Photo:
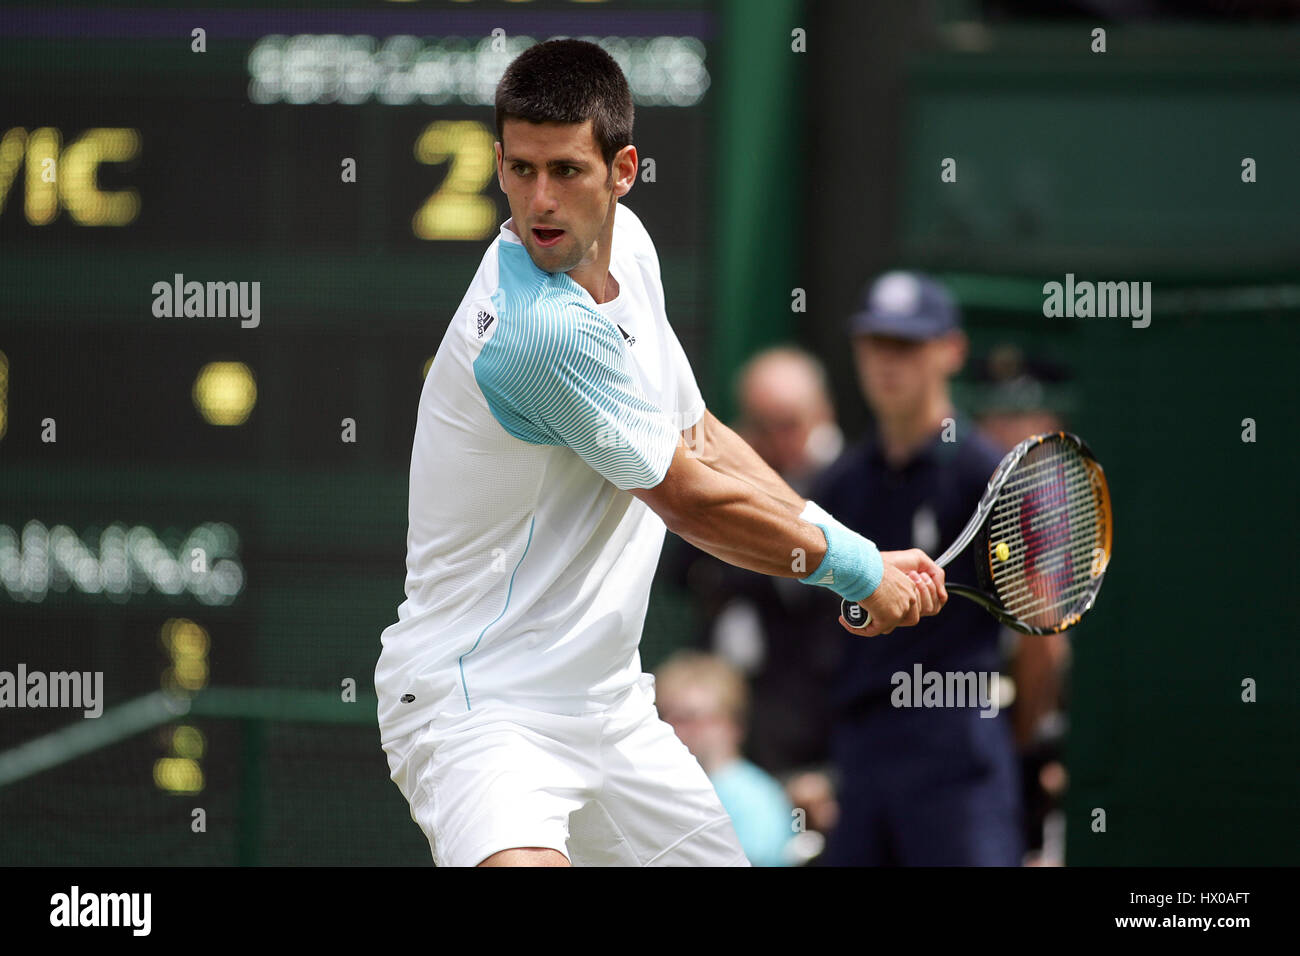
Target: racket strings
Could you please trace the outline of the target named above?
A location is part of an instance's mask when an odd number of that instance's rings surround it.
[[[1036,574],[1055,582],[1054,593],[1044,593],[1044,589],[1039,586],[1037,578],[1022,576],[999,584],[998,591],[1005,607],[1009,612],[1018,615],[1028,612],[1038,613],[1090,587],[1094,576],[1091,572],[1094,555],[1087,547],[1077,549],[1068,556],[1058,555],[1054,560],[1043,562]],[[1090,571],[1085,575],[1070,573],[1068,585],[1061,583],[1064,570],[1067,566],[1071,568],[1086,566]]]
[[[988,527],[989,559],[994,586],[1005,609],[1018,619],[1043,627],[1055,627],[1071,615],[1080,612],[1094,591],[1097,578],[1105,566],[1109,524],[1104,480],[1078,449],[1060,440],[1047,440],[1032,448],[1002,485]]]
[[[1085,537],[1080,540],[1074,541],[1067,547],[1058,548],[1035,557],[1033,570],[1039,574],[1049,574],[1059,570],[1069,561],[1072,568],[1078,560],[1088,560],[1090,572],[1095,551],[1090,539]],[[1026,551],[1022,549],[1018,552],[1012,551],[1006,562],[1016,564],[1008,573],[999,576],[999,590],[1007,592],[1024,583],[1029,576],[1026,572],[1023,561]]]
[[[1014,524],[1019,520],[1018,514],[1010,511],[1000,516],[995,510],[993,519],[990,523],[991,533],[1010,533]],[[1056,517],[1069,511],[1077,503],[1067,500],[1045,510],[1038,512],[1035,517],[1041,524],[1046,519]],[[1061,488],[1067,495],[1085,484],[1090,484],[1087,479],[1075,479],[1062,484]]]
[[[1033,473],[1022,476],[1018,473],[1009,479],[999,492],[1000,498],[1011,499],[1046,487],[1063,484],[1059,472],[1062,463],[1056,462],[1050,466],[1038,465],[1031,466]],[[1085,482],[1090,484],[1091,480],[1086,471],[1082,474],[1072,469],[1069,481]]]
[[[1060,466],[1062,455],[1058,454],[1045,457],[1041,450],[1046,445],[1041,445],[1029,451],[1016,467],[1013,473],[1002,486],[1000,493],[1014,492],[1028,482],[1054,470]]]
[[[1056,623],[1072,611],[1079,598],[1090,590],[1092,581],[1079,581],[1072,586],[1062,590],[1050,604],[1043,604],[1043,599],[1037,598],[1031,601],[1023,602],[1021,606],[1007,609],[1017,618],[1025,619],[1031,616],[1036,619],[1032,623],[1038,623],[1040,618],[1046,614],[1054,617],[1051,623]]]
[[[1092,542],[1097,530],[1096,522],[1085,521],[1073,523],[1067,534],[1058,530],[1053,537],[1008,546],[1005,561],[1006,569],[1000,577],[1010,583],[1034,572],[1044,573],[1050,564],[1078,554],[1091,555],[1093,550]]]
[[[1084,564],[1088,569],[1088,573],[1083,575],[1070,573],[1070,585],[1060,585],[1061,592],[1066,593],[1078,584],[1087,585],[1091,583],[1094,554],[1088,548],[1079,548],[1068,554],[1054,555],[1051,559],[1042,563],[1036,574],[1053,577],[1059,582],[1066,567],[1073,568]],[[1008,609],[1021,610],[1045,598],[1034,577],[1020,576],[999,584],[999,593]]]

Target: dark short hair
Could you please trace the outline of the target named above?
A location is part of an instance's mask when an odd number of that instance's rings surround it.
[[[508,66],[496,89],[495,110],[497,137],[503,142],[502,130],[505,119],[520,119],[535,123],[550,122],[578,124],[592,119],[594,137],[608,167],[619,150],[631,143],[634,113],[631,95],[625,76],[615,60],[602,48],[589,42],[572,39],[559,39],[537,44],[524,51]]]

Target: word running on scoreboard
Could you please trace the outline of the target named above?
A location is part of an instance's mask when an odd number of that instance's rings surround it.
[[[97,541],[87,541],[66,525],[48,527],[32,519],[20,531],[0,523],[0,591],[18,603],[42,603],[52,594],[74,593],[102,597],[118,605],[148,593],[170,596],[191,596],[204,606],[230,605],[245,588],[245,572],[237,553],[240,539],[232,527],[222,523],[204,523],[192,529],[181,538],[177,548],[168,547],[149,526],[113,523],[99,533]]]

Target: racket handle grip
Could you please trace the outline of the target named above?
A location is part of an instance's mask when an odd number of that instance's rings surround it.
[[[841,600],[841,614],[850,625],[856,628],[866,628],[872,620],[870,614],[860,603]]]

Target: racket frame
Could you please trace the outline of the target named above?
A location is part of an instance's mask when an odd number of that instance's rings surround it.
[[[1088,444],[1072,432],[1058,431],[1035,435],[1023,440],[1006,454],[993,473],[974,513],[958,536],[935,562],[942,569],[975,540],[980,543],[983,559],[977,559],[976,568],[981,587],[988,590],[954,583],[945,585],[947,591],[977,603],[1005,625],[1021,633],[1040,635],[1059,633],[1076,624],[1092,606],[1100,589],[1111,554],[1112,521],[1108,521],[1105,534],[1104,562],[1099,572],[1094,575],[1081,608],[1051,628],[1028,624],[1005,610],[998,600],[989,593],[994,591],[988,558],[989,548],[986,522],[995,507],[1000,492],[1021,461],[1031,450],[1049,439],[1058,438],[1074,446],[1094,467],[1104,483],[1104,472]],[[843,600],[840,611],[851,626],[861,628],[870,624],[870,614],[859,603]],[[1109,497],[1107,488],[1107,519],[1110,511]],[[864,622],[859,624],[854,621],[865,616]]]

